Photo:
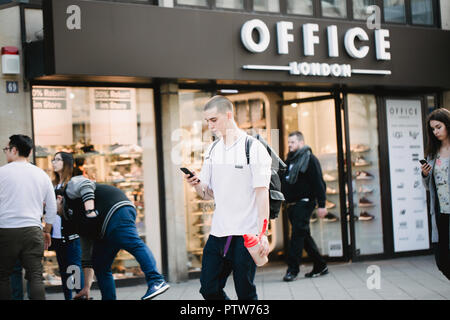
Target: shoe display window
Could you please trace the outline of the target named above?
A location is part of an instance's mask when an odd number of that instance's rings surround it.
[[[80,166],[85,176],[96,182],[115,186],[122,190],[134,204],[137,212],[136,225],[140,236],[145,242],[147,234],[152,233],[148,226],[160,228],[149,223],[145,218],[160,214],[153,206],[145,205],[158,200],[152,198],[152,189],[157,187],[155,145],[153,98],[153,89],[109,87],[74,87],[52,86],[33,86],[32,93],[33,119],[35,148],[35,163],[53,178],[51,160],[56,152],[64,151],[73,153],[76,164]],[[140,276],[142,275],[138,264],[134,257],[124,251],[120,251],[112,265],[113,275],[116,279]],[[54,251],[45,251],[44,264],[44,277],[46,285],[60,284],[59,272]]]
[[[333,99],[319,101],[313,102],[292,103],[283,107],[283,138],[285,154],[283,159],[286,159],[288,148],[287,144],[288,134],[294,131],[299,131],[303,133],[306,145],[310,146],[314,154],[320,162],[324,180],[326,184],[326,206],[328,213],[324,218],[319,218],[315,209],[310,219],[310,226],[311,234],[319,249],[322,255],[333,257],[343,257],[343,247],[341,223],[340,219],[341,211],[339,188],[335,111],[335,104]],[[286,101],[323,96],[325,93],[295,92],[284,92],[283,97]]]
[[[377,110],[375,96],[371,95],[362,95],[348,94],[348,111],[351,161],[352,171],[353,207],[355,226],[355,247],[357,252],[362,255],[383,253],[383,239],[380,184],[379,169],[378,136]]]

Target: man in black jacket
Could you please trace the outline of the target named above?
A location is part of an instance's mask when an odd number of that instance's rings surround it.
[[[283,279],[285,281],[293,281],[298,276],[303,248],[305,249],[308,255],[314,262],[313,270],[305,275],[307,277],[314,277],[326,274],[329,272],[325,261],[320,254],[316,244],[311,236],[309,225],[310,218],[316,204],[316,199],[318,203],[318,215],[321,219],[327,215],[327,209],[325,208],[326,196],[326,185],[323,179],[321,167],[317,158],[313,155],[310,147],[305,144],[303,134],[298,131],[289,134],[288,140],[289,152],[286,162],[288,169],[282,180],[282,190],[286,198],[287,210],[288,216],[292,226],[292,232],[287,261],[288,265],[287,272]]]

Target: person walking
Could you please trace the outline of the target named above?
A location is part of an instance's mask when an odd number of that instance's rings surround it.
[[[89,299],[94,272],[97,279],[97,283],[103,300],[116,300],[116,290],[111,268],[115,258],[120,249],[124,249],[135,257],[145,275],[148,288],[142,300],[151,299],[165,292],[170,286],[165,281],[163,276],[158,273],[155,260],[151,251],[139,236],[136,226],[136,210],[134,205],[121,190],[113,186],[93,182],[82,175],[71,177],[64,192],[64,196],[58,194],[58,212],[71,222],[68,222],[77,228],[81,243],[82,255],[82,264],[85,280],[83,289],[73,299]]]
[[[450,280],[450,247],[449,238],[450,194],[449,188],[450,176],[449,164],[450,154],[450,112],[443,108],[435,110],[428,115],[426,123],[427,139],[426,153],[427,161],[421,167],[424,187],[430,192],[430,210],[432,230],[432,241],[434,249],[436,263],[439,270]]]
[[[11,292],[10,277],[13,272],[14,266],[18,263],[26,269],[26,278],[30,284],[29,298],[33,300],[45,300],[45,290],[42,278],[43,272],[42,260],[44,251],[51,245],[50,232],[56,216],[56,204],[54,190],[49,176],[41,169],[28,162],[28,158],[33,147],[33,142],[31,138],[25,135],[18,134],[10,136],[8,145],[3,149],[8,163],[0,168],[0,296],[1,300],[11,300]],[[44,202],[46,214],[44,218],[45,225],[43,228],[41,220],[44,210]]]
[[[292,227],[292,231],[287,259],[288,268],[283,280],[286,281],[294,281],[299,273],[303,249],[305,249],[308,255],[313,261],[313,268],[311,272],[305,274],[306,277],[317,277],[328,273],[328,268],[324,259],[321,255],[314,240],[311,235],[309,224],[312,213],[316,205],[316,199],[318,203],[318,215],[321,219],[327,215],[327,209],[325,208],[326,194],[326,185],[322,176],[322,170],[319,162],[312,152],[311,148],[305,144],[304,137],[301,132],[296,131],[289,134],[288,139],[288,143],[289,151],[286,162],[288,169],[282,179],[282,191],[285,196],[288,217]]]
[[[200,175],[193,171],[193,176],[185,175],[186,181],[195,188],[198,195],[204,199],[214,199],[215,205],[210,234],[203,250],[202,265],[200,282],[201,286],[200,291],[205,300],[225,300],[229,299],[224,290],[227,279],[232,272],[238,300],[254,300],[258,298],[254,281],[256,265],[244,244],[243,234],[260,234],[265,220],[269,221],[269,195],[268,191],[271,173],[270,168],[272,160],[267,151],[258,140],[254,140],[249,151],[250,164],[247,164],[245,148],[246,139],[253,139],[243,131],[239,129],[234,119],[233,106],[232,102],[224,96],[214,96],[204,105],[204,116],[210,130],[218,139],[208,147]],[[268,256],[269,246],[267,236],[262,234],[259,255]]]
[[[57,215],[53,226],[51,235],[52,239],[52,245],[49,250],[55,251],[62,282],[62,286],[65,300],[72,300],[72,290],[75,289],[75,292],[79,293],[84,285],[84,275],[82,271],[81,258],[81,248],[79,236],[71,224],[66,220]],[[53,175],[53,184],[56,194],[62,192],[70,179],[72,178],[74,170],[74,159],[72,153],[62,152],[57,152],[52,159]]]

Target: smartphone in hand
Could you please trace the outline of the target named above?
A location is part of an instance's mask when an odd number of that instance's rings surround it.
[[[180,170],[184,173],[189,175],[189,178],[192,178],[194,175],[190,170],[184,167],[181,167]]]
[[[427,164],[427,161],[425,159],[422,159],[418,161],[423,165]]]

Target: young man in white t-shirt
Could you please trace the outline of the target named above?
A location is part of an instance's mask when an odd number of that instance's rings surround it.
[[[50,232],[56,216],[56,200],[53,186],[49,177],[43,170],[29,163],[28,159],[33,145],[31,138],[24,135],[12,135],[8,145],[3,150],[6,155],[8,164],[0,167],[0,300],[11,299],[10,277],[13,271],[14,265],[19,261],[26,271],[26,277],[30,286],[30,300],[45,300],[45,289],[42,279],[43,270],[42,261],[44,249],[48,249],[51,243]],[[44,202],[46,214],[44,218],[46,224],[43,228],[41,220],[44,211]]]
[[[232,270],[237,295],[239,300],[257,300],[256,288],[253,282],[256,270],[256,265],[244,245],[243,234],[259,234],[263,227],[264,220],[269,220],[269,195],[268,191],[271,173],[270,169],[272,160],[264,146],[259,141],[254,140],[250,149],[250,161],[248,165],[245,149],[246,138],[250,138],[244,131],[240,130],[234,120],[233,105],[230,100],[222,96],[215,96],[208,101],[204,108],[204,116],[211,131],[219,140],[211,145],[206,152],[201,172],[199,176],[194,172],[193,178],[186,175],[187,181],[195,188],[197,193],[204,199],[214,199],[216,204],[211,227],[210,235],[203,251],[201,280],[201,287],[200,292],[206,300],[217,299],[228,299],[223,289]],[[266,256],[269,252],[269,245],[266,235],[262,235],[259,255]]]

